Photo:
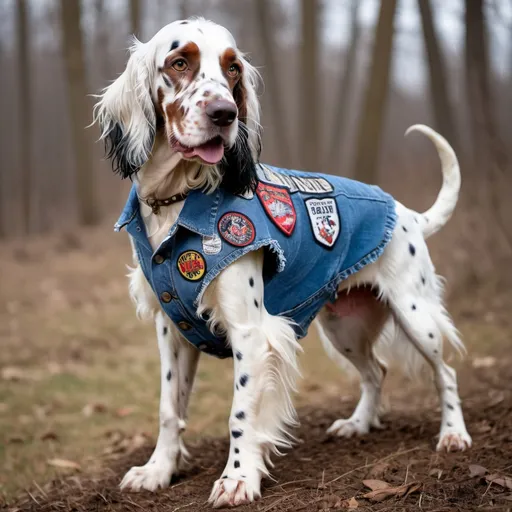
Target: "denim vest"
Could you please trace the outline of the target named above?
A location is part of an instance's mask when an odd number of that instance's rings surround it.
[[[159,247],[153,252],[146,235],[135,184],[131,190],[127,203],[115,227],[117,232],[125,226],[132,238],[141,268],[164,310],[186,339],[202,351],[223,358],[233,355],[224,336],[211,333],[205,320],[196,314],[197,306],[208,284],[227,266],[248,252],[264,248],[264,306],[270,314],[284,316],[294,321],[298,338],[305,336],[309,325],[326,302],[334,300],[339,283],[379,258],[390,239],[396,222],[395,201],[378,187],[335,176],[294,171],[258,164],[258,181],[256,192],[241,196],[230,195],[220,188],[209,194],[196,190],[190,192],[177,220]]]

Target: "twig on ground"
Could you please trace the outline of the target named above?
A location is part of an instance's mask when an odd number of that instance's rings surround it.
[[[400,452],[395,453],[385,457],[373,463],[357,467],[343,474],[328,482],[325,485],[331,484],[350,474],[362,469],[365,469],[376,465],[380,463],[398,456],[400,456],[423,448],[427,445],[421,445],[411,449]]]
[[[177,511],[185,508],[195,504],[198,502],[194,501],[186,505],[180,506],[172,510],[174,511],[171,512],[177,512]]]

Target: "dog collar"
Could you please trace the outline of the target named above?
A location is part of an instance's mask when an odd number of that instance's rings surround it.
[[[153,214],[158,214],[161,207],[168,206],[186,199],[189,193],[180,193],[165,199],[149,198],[142,201],[146,204],[152,209]]]

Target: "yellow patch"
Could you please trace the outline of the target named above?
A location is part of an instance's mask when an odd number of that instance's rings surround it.
[[[206,264],[202,255],[196,251],[191,250],[183,252],[178,258],[177,265],[180,274],[186,279],[192,281],[200,280],[204,275],[206,271]]]

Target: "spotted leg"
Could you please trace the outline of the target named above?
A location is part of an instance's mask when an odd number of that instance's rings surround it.
[[[214,484],[209,502],[215,507],[235,506],[249,503],[260,497],[260,479],[268,474],[267,465],[270,452],[276,451],[277,447],[290,446],[290,438],[286,435],[285,426],[293,423],[295,413],[290,397],[298,371],[296,363],[297,344],[293,330],[287,320],[269,315],[264,306],[262,270],[264,256],[260,253],[249,253],[224,270],[208,288],[199,310],[210,310],[210,321],[225,329],[234,354],[234,397],[229,421],[230,439],[230,449],[227,463],[220,478]]]
[[[177,329],[163,313],[158,312],[156,316],[156,326],[161,365],[160,427],[157,443],[155,449],[148,462],[143,466],[131,468],[124,477],[120,485],[122,489],[137,491],[144,489],[152,491],[167,487],[170,483],[171,478],[178,470],[182,458],[187,455],[181,436],[186,426],[186,414],[189,396],[193,383],[199,356],[199,351],[186,341],[181,335]]]
[[[320,336],[329,355],[336,361],[341,354],[350,361],[359,372],[361,380],[361,397],[353,413],[349,418],[336,420],[326,432],[341,437],[349,437],[368,433],[371,427],[380,428],[379,411],[382,384],[386,373],[386,368],[382,362],[378,360],[374,353],[373,348],[375,342],[382,330],[384,324],[389,315],[389,310],[386,305],[377,300],[370,289],[364,288],[351,291],[348,295],[343,290],[339,295],[335,303],[323,309],[319,315],[318,320]]]
[[[443,336],[449,339],[457,337],[456,331],[444,308],[439,303],[433,304],[424,299],[402,289],[390,294],[389,301],[399,324],[409,339],[432,367],[441,405],[442,413],[440,436],[437,446],[437,451],[462,451],[471,447],[472,441],[467,431],[463,417],[457,386],[456,371],[443,361]]]

